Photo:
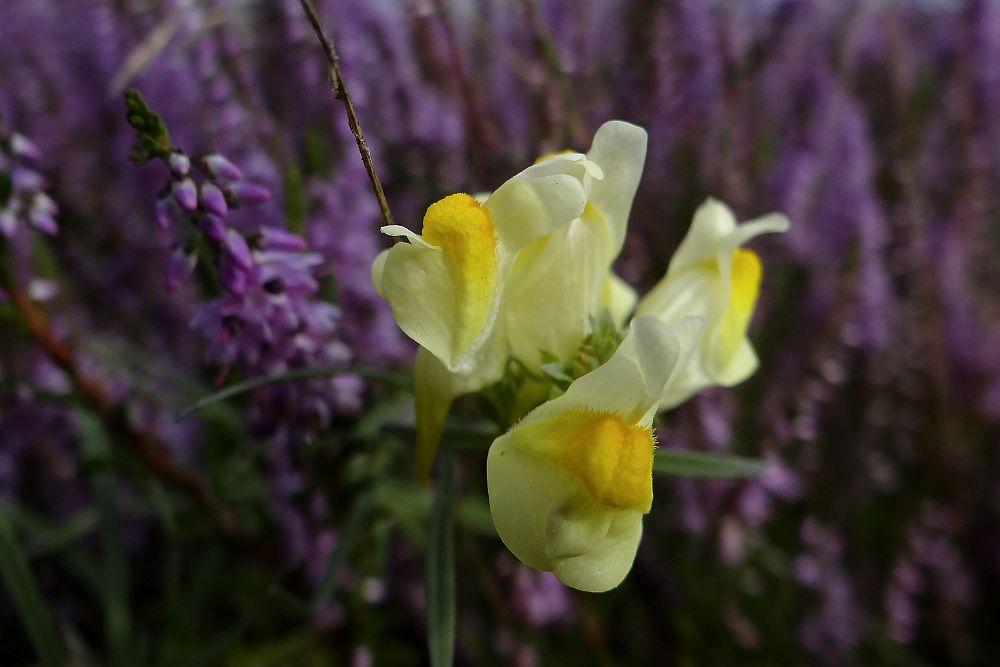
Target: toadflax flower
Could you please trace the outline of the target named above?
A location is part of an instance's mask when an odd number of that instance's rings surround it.
[[[617,315],[620,325],[636,301],[633,291],[609,271],[623,243],[627,219],[645,158],[646,132],[631,124],[612,120],[597,131],[591,152],[550,155],[513,177],[481,202],[466,194],[450,195],[428,208],[420,236],[401,226],[384,227],[382,232],[410,240],[380,254],[373,266],[373,281],[380,294],[387,299],[399,326],[421,346],[415,365],[418,467],[427,474],[453,397],[482,388],[500,379],[510,357],[536,369],[545,353],[561,359],[573,355],[603,308]]]
[[[696,211],[691,227],[670,263],[666,275],[638,304],[636,316],[652,315],[664,322],[673,322],[689,316],[704,317],[706,327],[691,361],[680,378],[663,397],[660,408],[666,409],[678,405],[695,393],[710,386],[731,386],[746,380],[758,367],[757,355],[747,337],[747,329],[757,302],[762,274],[762,264],[756,253],[740,246],[762,233],[786,231],[790,224],[784,215],[772,214],[741,224],[737,223],[731,210],[720,201],[710,198]]]
[[[629,332],[613,356],[604,364],[573,382],[564,394],[535,408],[518,424],[491,444],[487,462],[489,501],[494,524],[503,542],[522,562],[537,569],[553,572],[564,584],[584,591],[601,592],[618,586],[630,569],[642,534],[642,518],[651,509],[654,442],[652,423],[662,398],[682,374],[702,328],[702,319],[692,316],[667,325],[653,316],[634,319]]]

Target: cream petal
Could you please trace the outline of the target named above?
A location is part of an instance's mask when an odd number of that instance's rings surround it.
[[[718,316],[727,295],[723,284],[719,279],[718,273],[709,266],[692,266],[688,270],[665,275],[650,292],[641,299],[636,310],[636,316],[652,315],[667,323],[689,316],[702,317],[711,322]]]
[[[507,181],[490,196],[483,205],[494,224],[501,242],[511,251],[515,251],[548,234],[577,217],[583,212],[587,198],[583,186],[578,179],[566,174],[559,173],[535,177],[515,177]]]
[[[515,261],[509,277],[505,294],[504,318],[507,328],[512,354],[530,367],[537,368],[543,350],[565,359],[572,357],[590,330],[592,317],[596,312],[602,284],[607,273],[600,250],[602,233],[599,227],[583,219],[577,219],[523,249]]]
[[[505,435],[495,441],[489,451],[487,461],[487,479],[490,509],[497,532],[508,549],[525,564],[536,569],[551,571],[555,565],[549,554],[549,521],[571,498],[580,493],[580,485],[570,475],[557,469],[554,465],[522,452],[513,446],[509,436]]]
[[[740,224],[727,240],[730,250],[745,244],[757,236],[768,233],[782,233],[788,231],[790,224],[788,219],[785,215],[777,213],[771,213],[756,219]]]
[[[550,516],[547,528],[548,539],[546,549],[550,560],[557,566],[559,561],[578,557],[592,551],[607,535],[615,512],[597,506],[585,498],[581,503],[570,502]]]
[[[461,319],[458,292],[452,276],[445,264],[441,250],[399,242],[382,261],[380,287],[383,295],[389,303],[397,323],[406,334],[441,360],[449,370],[458,370],[467,365],[479,343],[478,339],[464,349],[460,348],[460,339],[469,335],[464,329],[469,325]],[[487,314],[483,330],[487,331],[492,325],[496,309],[495,305],[483,304],[492,311]]]
[[[733,248],[728,246],[726,240],[737,227],[737,222],[730,208],[720,201],[709,197],[696,211],[690,227],[670,263],[667,274],[678,272],[691,266],[716,259],[720,252],[731,252]]]
[[[371,270],[371,277],[372,283],[377,293],[384,298],[385,296],[382,289],[382,275],[386,261],[391,249],[385,249],[378,254],[373,262]]]
[[[718,385],[725,387],[733,386],[746,380],[756,371],[759,365],[759,360],[753,347],[748,339],[744,337],[732,358],[724,365],[719,365],[714,369],[713,378]]]
[[[590,203],[601,212],[608,227],[609,244],[607,257],[609,261],[618,255],[624,242],[628,219],[634,196],[640,180],[646,156],[647,134],[642,128],[626,122],[614,120],[603,124],[595,134],[592,147],[586,156],[603,170],[604,179],[593,181],[590,191]]]
[[[602,287],[600,305],[608,311],[613,321],[618,327],[622,327],[636,307],[638,296],[637,291],[630,285],[614,273],[609,274]]]
[[[590,550],[576,557],[559,559],[552,570],[555,576],[566,585],[576,589],[588,592],[604,592],[614,588],[621,583],[632,567],[642,535],[642,514],[637,510],[621,510],[613,514],[607,534]]]
[[[437,248],[432,244],[428,243],[422,236],[403,226],[399,225],[388,225],[380,227],[380,231],[385,234],[394,237],[404,237],[412,243],[419,246],[427,248]]]
[[[673,381],[681,375],[700,336],[703,325],[702,319],[692,317],[667,325],[652,317],[639,317],[632,321],[630,330],[610,360],[593,371],[574,381],[563,395],[540,406],[526,416],[524,422],[547,417],[563,411],[578,408],[621,414],[636,425],[650,416]]]

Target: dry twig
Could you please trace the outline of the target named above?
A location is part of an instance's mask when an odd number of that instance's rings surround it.
[[[364,138],[361,126],[352,103],[348,89],[340,68],[340,60],[332,40],[325,31],[311,0],[299,0],[323,48],[329,68],[330,80],[334,96],[344,104],[350,128],[354,136],[363,162],[386,225],[394,225],[392,216],[380,181],[377,175],[370,151]]]

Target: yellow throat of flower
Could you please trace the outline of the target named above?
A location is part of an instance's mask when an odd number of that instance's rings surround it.
[[[648,513],[652,500],[652,470],[654,443],[652,431],[648,428],[629,424],[620,415],[575,408],[555,416],[524,424],[516,429],[516,446],[525,452],[550,462],[579,480],[592,498],[603,505],[616,508],[639,508]]]
[[[455,341],[457,354],[470,346],[486,324],[491,311],[496,285],[497,263],[496,235],[494,226],[488,214],[474,198],[467,194],[459,193],[445,197],[427,208],[423,221],[422,237],[428,242],[442,249],[446,265],[455,286],[456,309],[458,314],[459,331]]]
[[[736,352],[745,336],[758,299],[762,275],[762,263],[757,254],[750,250],[738,248],[733,252],[731,266],[731,282],[730,297],[719,331],[719,342],[723,359],[730,359]]]

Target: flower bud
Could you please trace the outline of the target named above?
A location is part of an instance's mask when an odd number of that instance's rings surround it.
[[[13,236],[17,227],[17,218],[12,205],[9,205],[0,210],[0,233],[9,238]]]
[[[54,235],[58,233],[58,227],[54,217],[58,209],[55,203],[49,196],[44,193],[38,193],[34,196],[29,214],[29,219],[32,225],[44,233],[50,235]]]
[[[157,224],[161,229],[166,230],[171,227],[175,219],[176,210],[175,205],[172,199],[168,197],[162,197],[156,200],[155,209],[155,215]]]
[[[190,170],[190,160],[184,153],[177,151],[170,154],[168,158],[169,167],[174,174],[178,176],[187,176]]]
[[[200,201],[203,208],[221,218],[225,218],[228,213],[228,206],[224,195],[220,189],[213,183],[205,183],[201,186]]]
[[[218,272],[218,276],[223,288],[235,296],[243,296],[246,292],[248,281],[248,273],[236,263],[230,255],[224,254],[220,261]]]
[[[211,177],[229,181],[239,181],[243,179],[243,175],[240,169],[226,158],[218,153],[211,153],[202,157],[201,162],[201,166]]]
[[[210,213],[206,213],[198,217],[198,225],[201,230],[208,238],[217,243],[221,243],[225,241],[227,234],[228,228],[225,223],[224,220]]]
[[[11,152],[15,155],[37,161],[41,158],[41,152],[35,144],[22,135],[15,133],[10,137],[10,146]]]
[[[254,261],[248,245],[244,237],[238,232],[230,228],[223,242],[223,250],[236,264],[239,267],[245,271],[250,271],[254,265]]]
[[[253,206],[263,204],[269,201],[271,197],[270,191],[266,188],[251,183],[243,182],[230,184],[226,189],[226,198],[231,206]]]
[[[168,260],[166,274],[165,283],[167,291],[173,292],[190,277],[197,263],[197,256],[187,248],[179,245],[172,252]]]
[[[260,242],[262,249],[270,251],[300,252],[306,250],[307,246],[305,239],[284,229],[273,227],[265,227],[260,230]]]
[[[197,207],[197,190],[194,181],[186,177],[182,179],[173,181],[171,186],[173,195],[178,204],[185,210],[190,211],[194,211]]]

